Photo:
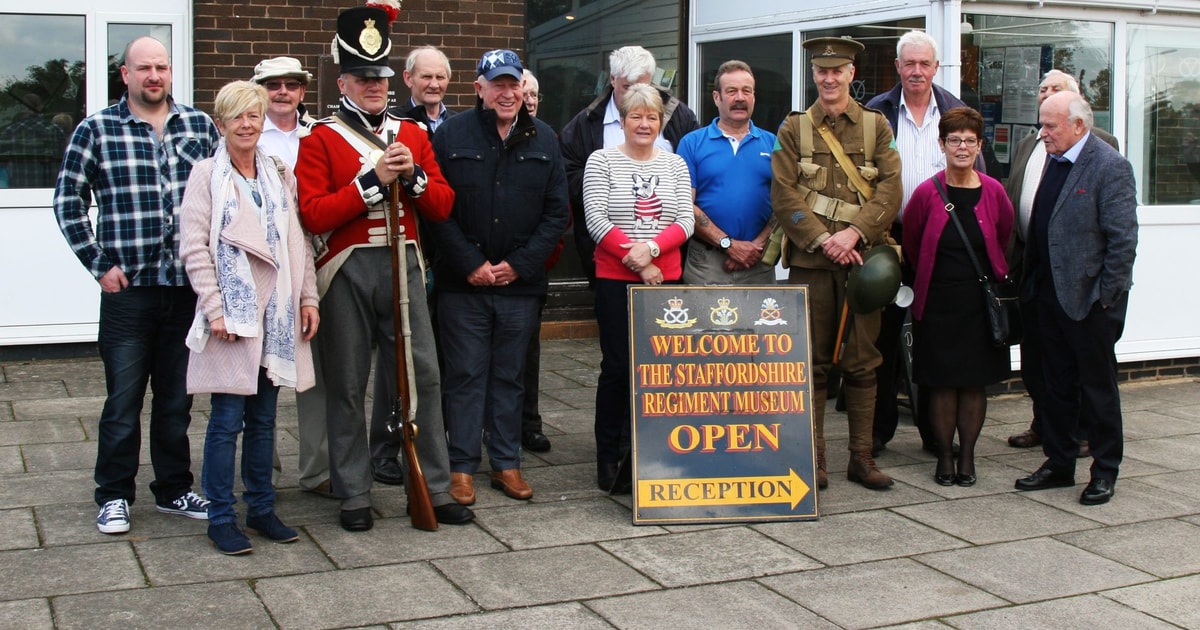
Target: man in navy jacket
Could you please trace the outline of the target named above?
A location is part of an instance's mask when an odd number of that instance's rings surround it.
[[[521,85],[523,67],[517,55],[510,50],[495,50],[484,54],[478,66],[475,86],[480,99],[474,109],[460,113],[446,121],[434,136],[434,152],[456,196],[450,219],[430,226],[443,252],[454,254],[440,257],[435,266],[435,281],[439,294],[439,333],[443,351],[445,403],[451,466],[451,496],[465,506],[475,502],[473,476],[481,461],[480,435],[486,428],[492,486],[512,498],[529,499],[533,492],[520,473],[521,423],[525,358],[530,336],[537,333],[539,300],[548,291],[546,264],[569,220],[566,177],[556,136],[547,124],[530,116],[523,104]]]

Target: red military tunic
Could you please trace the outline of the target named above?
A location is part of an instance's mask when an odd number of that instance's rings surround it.
[[[319,283],[322,292],[351,251],[359,247],[387,247],[385,203],[389,197],[374,172],[372,163],[334,127],[337,123],[330,117],[317,122],[309,135],[303,138],[295,171],[298,184],[300,215],[304,227],[312,233],[323,235],[327,250],[315,252]],[[403,187],[401,194],[401,233],[414,242],[418,241],[417,218],[411,210],[415,208],[423,219],[437,222],[448,219],[455,198],[437,163],[426,131],[414,121],[389,116],[385,120],[385,129],[398,129],[397,140],[411,149],[415,165],[422,169],[427,179],[423,193],[415,197]],[[364,192],[376,186],[384,196],[384,201],[368,207]]]

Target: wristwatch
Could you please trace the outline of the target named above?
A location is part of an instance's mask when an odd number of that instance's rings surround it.
[[[732,245],[732,240],[729,236],[725,236],[719,240],[719,245],[722,250],[728,250]]]
[[[650,254],[652,258],[658,258],[661,252],[660,247],[655,241],[651,240],[652,241],[647,241],[647,246],[648,244]]]

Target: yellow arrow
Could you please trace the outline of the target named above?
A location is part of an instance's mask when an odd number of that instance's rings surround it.
[[[787,475],[775,476],[667,479],[637,480],[637,499],[639,508],[654,508],[745,505],[790,503],[792,510],[812,489],[790,467]]]

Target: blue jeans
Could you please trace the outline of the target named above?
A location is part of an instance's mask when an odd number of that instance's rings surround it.
[[[274,510],[275,491],[272,482],[272,466],[274,447],[274,434],[278,389],[267,376],[265,369],[259,368],[258,393],[251,396],[215,393],[211,396],[211,411],[204,447],[202,487],[210,503],[208,514],[210,523],[217,524],[235,521],[234,475],[238,434],[242,432],[242,479],[244,487],[243,499],[248,507],[247,517],[269,513]]]
[[[155,478],[149,486],[158,504],[168,504],[192,489],[193,480],[187,431],[190,423],[191,398],[186,389],[186,374],[189,352],[183,342],[194,315],[196,296],[189,287],[129,287],[119,292],[101,294],[98,346],[105,370],[107,394],[99,423],[94,498],[98,505],[116,499],[134,500],[141,442],[141,412],[148,382],[153,392],[150,425],[150,454]]]
[[[449,435],[449,458],[451,471],[473,474],[481,462],[481,433],[486,430],[490,436],[487,447],[490,466],[495,471],[519,468],[525,360],[530,336],[538,332],[538,296],[517,296],[476,293],[443,292],[439,297],[439,332],[443,351],[444,375],[445,424]]]

